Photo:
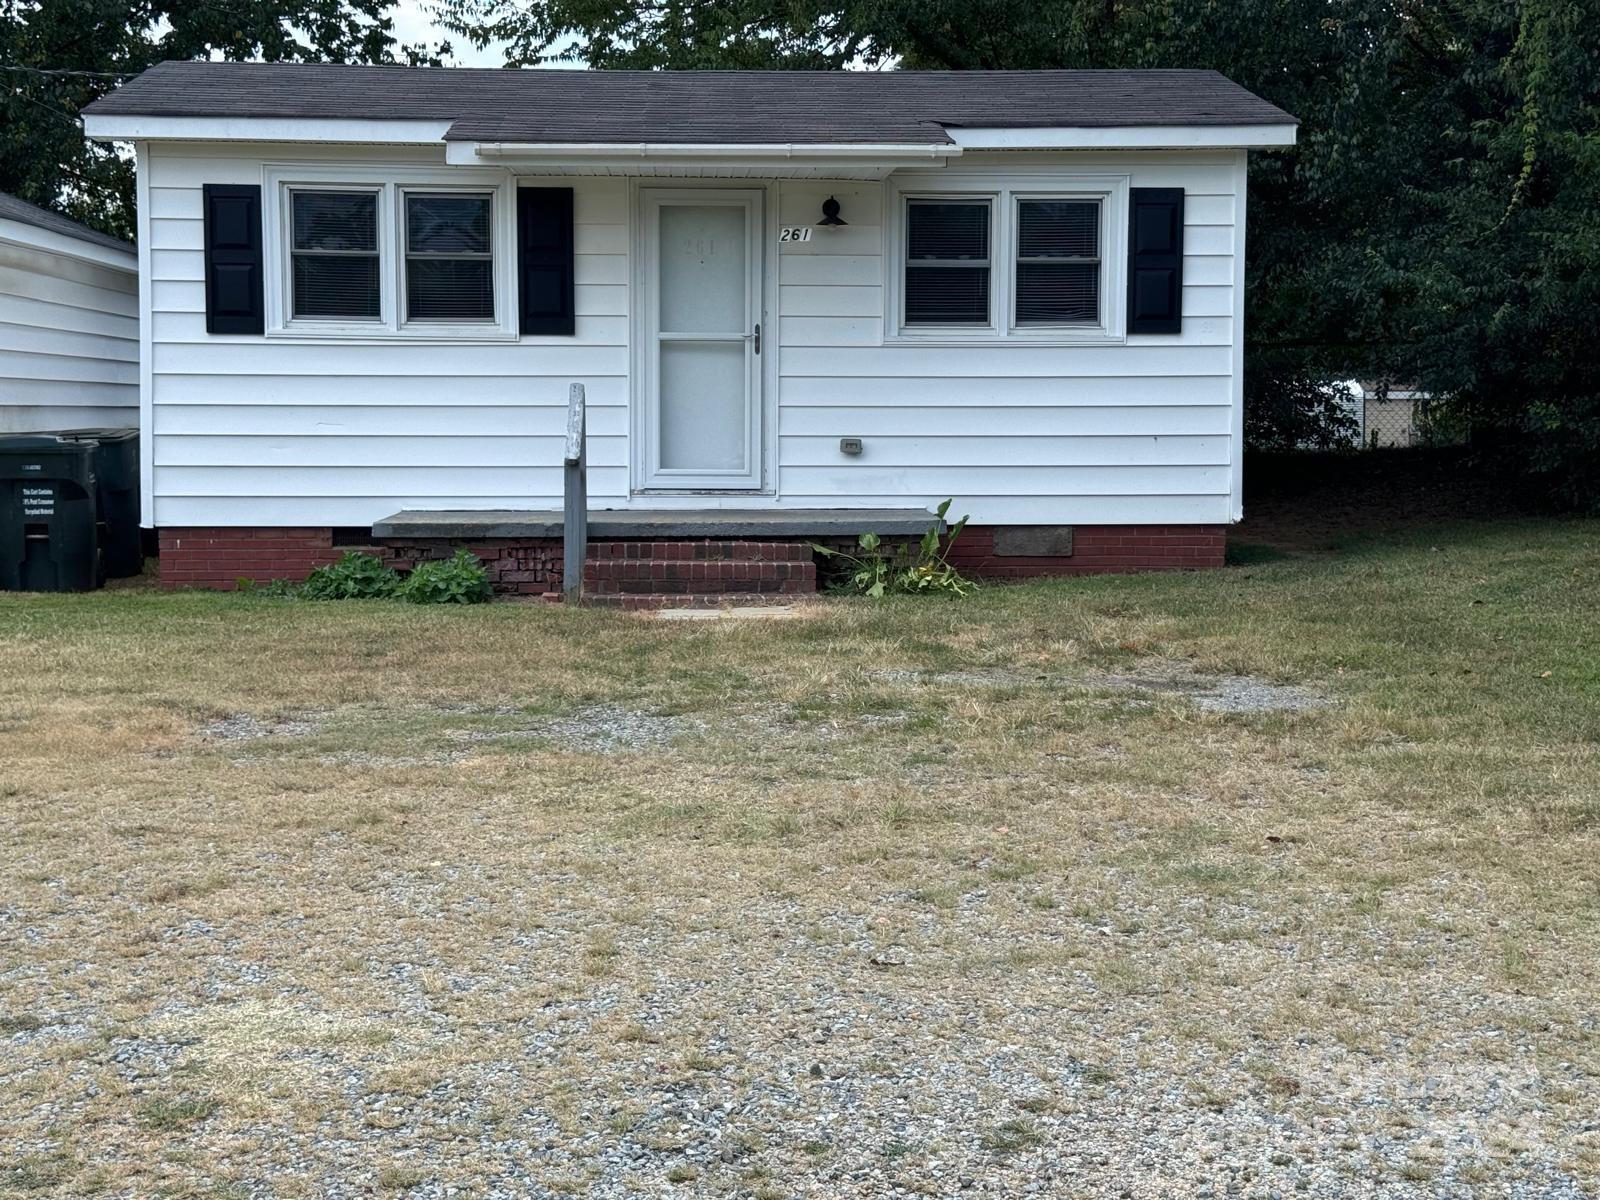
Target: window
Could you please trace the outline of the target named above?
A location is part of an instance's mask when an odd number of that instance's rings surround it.
[[[905,324],[988,326],[991,322],[990,307],[991,261],[990,256],[992,202],[987,199],[909,200],[906,208]]]
[[[374,321],[381,319],[378,237],[378,192],[368,191],[297,190],[291,191],[291,314],[296,319],[332,319]]]
[[[494,322],[495,316],[492,246],[492,197],[487,194],[405,192],[404,196],[405,296],[405,319],[410,322]]]
[[[884,340],[926,345],[974,343],[1058,345],[1116,344],[1127,337],[1130,176],[1081,172],[1053,164],[1020,164],[1012,170],[983,169],[896,173],[888,182],[885,290]]]
[[[268,165],[262,194],[264,334],[288,338],[384,341],[408,338],[439,342],[515,340],[519,337],[517,228],[518,194],[515,176],[497,169],[319,163]]]
[[[1099,200],[1019,199],[1016,206],[1017,248],[1014,321],[1017,326],[1100,325],[1100,204]]]

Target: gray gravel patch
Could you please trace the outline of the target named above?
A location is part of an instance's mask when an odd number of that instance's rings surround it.
[[[1184,669],[1152,668],[1146,671],[1101,677],[1099,686],[1183,697],[1205,711],[1237,714],[1294,711],[1322,708],[1330,705],[1331,698],[1303,686],[1278,684],[1254,676],[1201,674]]]
[[[1328,707],[1332,702],[1331,697],[1305,686],[1280,684],[1254,676],[1203,673],[1182,662],[1160,661],[1127,673],[1090,673],[1075,677],[1002,668],[941,671],[887,670],[868,672],[871,679],[906,686],[949,686],[983,688],[1047,688],[1067,690],[1105,690],[1181,697],[1204,711],[1234,714],[1298,711]]]
[[[247,713],[234,713],[207,723],[197,730],[197,736],[206,741],[247,741],[270,737],[291,737],[308,736],[318,731],[330,715],[320,711],[306,711],[266,717],[260,717]]]
[[[521,730],[484,733],[481,740],[536,737],[546,739],[565,748],[601,754],[635,753],[666,745],[680,738],[706,732],[706,722],[684,716],[637,711],[614,705],[591,705],[563,715],[542,719]]]

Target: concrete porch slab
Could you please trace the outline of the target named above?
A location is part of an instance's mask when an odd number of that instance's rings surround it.
[[[937,518],[928,509],[772,509],[750,510],[686,509],[672,510],[598,510],[589,512],[589,540],[643,540],[705,538],[781,541],[837,536],[853,536],[866,531],[886,535],[922,534]],[[394,514],[372,524],[372,537],[445,539],[560,538],[563,532],[563,515],[556,511],[512,510],[453,511],[441,510],[411,510]]]
[[[653,614],[656,619],[670,621],[734,620],[755,619],[788,619],[796,616],[798,611],[795,605],[752,606],[730,606],[718,608],[670,608],[657,610]]]

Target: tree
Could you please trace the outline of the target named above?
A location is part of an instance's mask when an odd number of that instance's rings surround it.
[[[1600,46],[1600,26],[1586,0],[1523,0],[1515,7],[1492,0],[1457,0],[1454,4],[1416,10],[1414,41],[1430,73],[1424,80],[1435,100],[1425,183],[1404,199],[1404,232],[1389,239],[1385,256],[1406,285],[1387,323],[1399,372],[1454,400],[1452,416],[1470,428],[1480,444],[1518,460],[1554,499],[1568,506],[1600,511],[1600,360],[1593,345],[1600,326]]]
[[[422,47],[397,47],[388,13],[394,0],[0,0],[0,189],[114,234],[131,237],[134,224],[132,165],[111,148],[85,141],[77,113],[125,79],[162,60],[198,58],[391,62],[398,52],[411,62],[431,58],[438,52]]]

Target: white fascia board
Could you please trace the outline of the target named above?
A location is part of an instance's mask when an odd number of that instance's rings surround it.
[[[181,117],[102,115],[86,114],[83,119],[86,136],[98,141],[158,141],[165,140],[279,142],[298,142],[332,144],[436,144],[442,141],[452,122],[424,120],[324,119],[257,117]]]
[[[846,143],[834,144],[571,143],[512,143],[458,141],[446,143],[446,162],[455,165],[480,165],[488,161],[508,166],[517,162],[542,165],[561,163],[591,166],[612,166],[656,160],[715,162],[755,165],[785,163],[815,164],[822,162],[880,163],[898,165],[934,162],[961,155],[960,147],[947,143],[877,144]]]
[[[17,245],[32,250],[43,251],[126,272],[132,276],[138,273],[138,257],[132,250],[124,251],[10,219],[0,218],[0,242]]]
[[[1297,127],[1291,124],[1270,125],[1075,127],[1024,128],[1012,127],[976,128],[946,127],[946,133],[962,149],[1044,150],[1048,149],[1154,149],[1169,150],[1289,146],[1295,144]]]

